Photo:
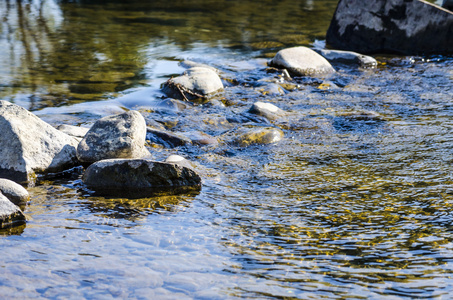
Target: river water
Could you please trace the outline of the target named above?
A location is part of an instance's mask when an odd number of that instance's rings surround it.
[[[194,194],[138,199],[109,199],[89,196],[80,179],[81,169],[74,169],[67,176],[41,177],[34,187],[28,187],[32,199],[23,209],[28,219],[26,226],[0,230],[0,294],[3,299],[105,299],[116,298],[141,299],[360,299],[449,298],[453,291],[453,97],[453,58],[440,56],[426,57],[375,56],[379,63],[374,69],[335,64],[338,73],[328,78],[295,78],[288,82],[266,68],[266,62],[280,49],[293,46],[324,47],[324,36],[337,3],[333,0],[269,1],[46,1],[0,1],[0,97],[25,107],[53,125],[66,124],[89,126],[100,117],[130,109],[139,109],[149,122],[156,121],[177,133],[206,133],[219,139],[219,145],[150,148],[156,161],[176,153],[192,161],[204,178],[202,190]],[[187,59],[217,67],[227,88],[210,102],[193,104],[166,100],[160,90],[161,83],[185,70],[179,63]],[[282,128],[286,137],[277,144],[244,146],[223,142],[244,128],[264,127]],[[288,113],[272,123],[260,119],[244,121],[245,111],[256,101],[271,102]]]

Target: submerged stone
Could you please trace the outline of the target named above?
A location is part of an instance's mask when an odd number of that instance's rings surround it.
[[[110,159],[97,162],[88,167],[83,177],[83,182],[91,189],[101,195],[134,198],[148,197],[160,193],[177,193],[186,192],[192,190],[199,190],[201,187],[201,178],[197,173],[190,169],[179,164],[158,162],[142,159]]]
[[[279,51],[271,61],[270,65],[274,67],[287,69],[289,72],[298,76],[305,76],[324,75],[334,73],[335,71],[334,69],[328,61],[320,55],[314,51],[306,47],[296,47],[284,49]]]
[[[79,164],[76,155],[77,140],[56,129],[25,109],[21,107],[6,101],[0,101],[0,129],[1,133],[0,144],[0,177],[10,179],[17,182],[33,182],[38,172],[59,172]]]
[[[263,128],[258,128],[252,129],[242,134],[235,139],[235,143],[236,143],[240,146],[244,147],[252,145],[260,145],[271,144],[276,143],[282,140],[284,136],[284,134],[282,130],[275,128],[271,128],[265,127]]]
[[[12,202],[17,205],[22,204],[26,202],[30,199],[30,196],[27,190],[22,186],[18,184],[13,181],[6,179],[0,178],[0,192]]]
[[[203,132],[199,131],[190,131],[188,132],[184,132],[184,136],[185,136],[191,140],[192,144],[197,145],[216,145],[218,144],[218,140],[214,137]]]
[[[146,123],[142,115],[136,111],[130,111],[117,115],[109,116],[99,119],[90,129],[78,146],[77,151],[77,156],[81,162],[90,163],[105,159],[116,158],[142,158],[149,155],[149,151],[145,149],[146,127]]]
[[[192,67],[184,72],[184,74],[175,78],[170,79],[164,84],[163,91],[165,93],[170,97],[182,100],[193,100],[201,98],[206,98],[210,95],[220,91],[224,88],[221,80],[215,71],[209,68],[201,67]]]
[[[25,223],[26,219],[24,214],[20,208],[12,203],[7,197],[0,193],[0,228],[12,226],[21,225]]]
[[[352,0],[340,0],[326,36],[327,43],[334,48],[365,53],[394,53],[407,55],[428,54],[453,54],[453,13],[425,1],[419,0],[378,0],[374,1]]]
[[[168,148],[172,148],[180,146],[189,145],[193,142],[190,139],[180,134],[175,133],[165,130],[161,130],[149,127],[148,126],[146,136],[146,140],[152,143],[162,145]]]

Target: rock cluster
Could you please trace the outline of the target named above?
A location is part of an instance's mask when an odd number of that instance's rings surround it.
[[[0,223],[0,227],[23,224],[26,218],[19,206],[29,201],[30,196],[25,188],[19,184],[33,184],[39,174],[54,173],[82,165],[86,167],[82,180],[88,190],[99,195],[132,198],[148,197],[162,193],[178,193],[200,190],[202,182],[200,175],[193,169],[203,169],[178,155],[169,156],[164,163],[150,159],[156,152],[148,149],[200,147],[211,150],[226,145],[230,147],[266,147],[279,142],[285,137],[284,129],[290,126],[281,121],[292,111],[286,111],[268,102],[258,101],[238,113],[218,115],[206,120],[193,119],[189,130],[178,132],[178,117],[158,122],[149,118],[145,113],[133,110],[99,119],[89,129],[63,124],[56,129],[25,109],[6,101],[0,101]],[[252,88],[260,95],[270,95],[277,97],[292,89],[296,80],[311,82],[321,90],[333,90],[345,85],[337,78],[342,75],[333,68],[347,64],[355,64],[364,67],[376,67],[378,62],[373,58],[353,51],[364,53],[382,52],[413,53],[453,53],[453,42],[451,32],[453,21],[453,13],[420,0],[379,0],[375,1],[341,0],[327,34],[327,41],[330,45],[347,51],[294,47],[281,50],[274,56],[266,70],[281,74],[271,78],[261,78]],[[189,107],[197,107],[196,99],[206,100],[224,90],[224,86],[218,74],[223,74],[210,66],[187,61],[181,64],[188,68],[182,75],[168,80],[161,89],[171,99],[162,100],[160,109],[169,115],[178,113]],[[376,113],[366,111],[348,113],[333,117],[332,125],[335,130],[348,132],[355,128],[380,129],[385,120]],[[221,110],[228,106],[228,99],[224,98],[209,102],[210,107]],[[207,124],[216,124],[217,128],[210,131],[202,131]],[[242,84],[233,80],[224,80],[230,84]],[[452,3],[448,0],[443,5],[448,8]]]
[[[149,152],[145,146],[147,127],[143,116],[138,111],[131,111],[99,119],[88,129],[65,125],[60,126],[56,129],[22,107],[6,101],[0,101],[0,129],[2,133],[0,140],[0,228],[25,223],[25,217],[18,205],[24,205],[30,197],[26,189],[18,183],[33,185],[38,175],[63,171],[78,165],[90,165],[83,177],[85,185],[99,194],[112,196],[137,197],[148,197],[158,192],[177,193],[201,189],[201,180],[198,174],[189,168],[173,163],[151,161]]]

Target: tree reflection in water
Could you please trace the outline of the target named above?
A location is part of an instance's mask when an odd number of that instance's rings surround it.
[[[57,4],[54,0],[32,1],[22,1],[20,0],[14,1],[7,0],[0,2],[1,21],[0,26],[0,81],[1,79],[0,91],[8,91],[19,85],[26,85],[32,94],[38,90],[40,85],[40,79],[35,76],[35,71],[43,60],[46,53],[51,53],[54,48],[52,36],[62,24],[63,20],[62,12]],[[30,97],[30,108],[34,109],[34,97]],[[19,73],[20,79],[16,78]]]
[[[65,4],[53,0],[17,1],[0,2],[1,19],[0,30],[0,97],[17,103],[30,110],[36,110],[43,107],[56,106],[87,100],[96,100],[127,86],[144,64],[136,60],[137,46],[145,41],[131,43],[127,32],[122,32],[119,27],[103,27],[111,16],[96,15],[95,11],[83,11],[82,7]],[[95,24],[89,23],[90,18]],[[110,47],[116,45],[115,50]]]

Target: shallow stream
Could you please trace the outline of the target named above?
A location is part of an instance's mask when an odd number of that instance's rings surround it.
[[[150,123],[156,122],[177,133],[189,136],[203,133],[219,139],[219,144],[170,147],[149,144],[156,161],[177,153],[193,162],[204,179],[202,190],[194,194],[137,199],[109,199],[90,196],[80,180],[81,168],[73,169],[68,176],[41,177],[35,186],[28,188],[32,199],[23,209],[28,219],[26,225],[0,231],[0,294],[2,299],[238,299],[360,299],[449,298],[453,292],[453,57],[427,57],[375,56],[379,66],[371,69],[348,65],[334,65],[338,73],[326,78],[295,78],[288,80],[265,64],[279,49],[299,45],[323,49],[325,34],[336,5],[336,0],[266,1],[61,1],[0,1],[0,98],[21,105],[53,125],[65,124],[89,126],[99,117],[138,108]],[[185,71],[180,63],[186,59],[216,67],[227,88],[207,103],[191,103],[167,99],[159,90],[162,82]],[[274,144],[245,146],[227,142],[245,128],[276,127],[284,131],[284,140]],[[285,116],[271,122],[244,113],[255,101],[271,102],[287,112]]]

